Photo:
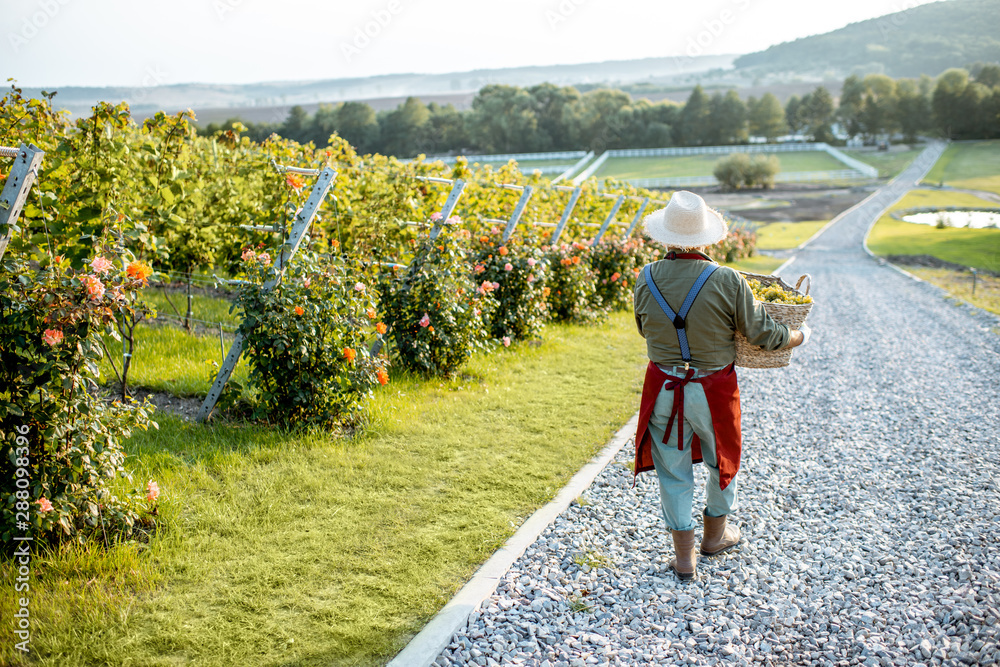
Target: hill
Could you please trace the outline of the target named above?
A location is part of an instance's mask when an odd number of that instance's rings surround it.
[[[934,76],[951,67],[959,67],[978,62],[1000,62],[1000,43],[996,31],[1000,10],[1000,0],[949,0],[919,6],[877,18],[851,24],[835,31],[779,44],[762,51],[736,58],[736,69],[771,75],[792,74],[833,77],[842,77],[852,73],[882,73],[895,77],[917,77],[923,74]]]

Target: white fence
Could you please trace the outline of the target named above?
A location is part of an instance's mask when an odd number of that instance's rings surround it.
[[[482,163],[507,163],[510,159],[519,162],[525,162],[547,160],[579,160],[588,154],[584,151],[565,151],[561,152],[484,155],[464,155],[469,163],[477,162]],[[458,156],[450,156],[434,157],[428,156],[425,161],[442,161],[448,164],[454,163]]]
[[[652,149],[623,149],[607,151],[604,155],[610,158],[661,157],[708,154],[725,155],[733,153],[758,153],[762,154],[773,153],[823,151],[859,174],[871,178],[878,178],[877,168],[853,158],[824,142],[795,142],[779,144],[760,144],[690,147],[676,147]],[[706,183],[685,182],[684,185],[708,184],[715,183],[714,179]],[[819,174],[828,172],[798,172],[795,174]],[[779,176],[779,180],[785,181],[796,180],[786,177]],[[705,177],[691,177],[704,182]],[[819,179],[804,178],[798,180],[817,180]],[[637,179],[642,181],[663,179]],[[634,179],[631,183],[638,184]],[[834,171],[828,173],[841,173]]]
[[[825,182],[866,180],[869,176],[854,169],[843,170],[777,173],[776,182]],[[719,181],[713,176],[697,176],[693,177],[674,177],[635,179],[631,179],[626,182],[637,187],[651,188],[716,185]]]

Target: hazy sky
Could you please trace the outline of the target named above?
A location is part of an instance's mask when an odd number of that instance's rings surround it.
[[[222,83],[335,78],[406,72],[434,73],[511,66],[558,64],[694,54],[749,53],[783,41],[832,30],[853,22],[912,8],[930,0],[838,0],[830,3],[805,0],[506,0],[497,3],[472,0],[355,0],[348,2],[237,0],[0,0],[1,15],[0,74],[27,86],[107,85],[134,86],[196,82]]]

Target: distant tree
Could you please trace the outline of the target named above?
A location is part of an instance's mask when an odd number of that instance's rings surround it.
[[[748,99],[747,105],[748,111],[748,124],[749,134],[753,136],[761,136],[766,138],[769,143],[786,132],[785,112],[776,96],[768,91],[758,100],[752,97]]]
[[[937,128],[945,138],[954,139],[964,126],[965,121],[962,117],[962,106],[960,102],[962,95],[969,83],[968,72],[964,69],[954,68],[946,71],[938,77],[932,96],[932,113]]]
[[[897,129],[896,116],[896,84],[894,80],[887,76],[880,74],[869,74],[863,79],[864,93],[862,106],[858,115],[858,121],[865,136],[872,139],[882,135],[893,133]]]
[[[837,115],[849,136],[858,136],[862,131],[860,116],[864,105],[865,86],[860,76],[852,74],[843,81]]]
[[[427,106],[430,116],[424,138],[424,144],[419,147],[419,152],[429,154],[437,154],[466,149],[471,143],[466,126],[466,116],[458,111],[450,104],[442,106],[432,102]]]
[[[628,94],[618,90],[598,89],[582,95],[583,107],[580,139],[582,146],[598,152],[611,148],[618,148],[629,143],[632,133],[633,119],[632,100]]]
[[[529,88],[527,92],[531,95],[538,125],[539,145],[548,150],[565,150],[577,148],[580,144],[583,105],[581,94],[574,87],[560,87],[550,83],[544,83]]]
[[[335,124],[336,130],[339,135],[355,147],[359,154],[366,154],[378,151],[380,142],[380,128],[375,111],[368,104],[360,102],[345,102],[337,108]]]
[[[785,110],[785,119],[790,131],[793,135],[800,133],[804,126],[800,116],[801,100],[798,95],[793,95],[786,101]]]
[[[417,97],[409,97],[404,103],[395,109],[380,116],[379,123],[382,149],[386,154],[401,157],[411,157],[416,155],[420,146],[424,144],[424,135],[430,116],[427,108]]]
[[[833,140],[831,126],[834,114],[834,106],[832,97],[825,87],[819,86],[812,92],[804,96],[796,112],[797,117],[808,134],[812,136],[815,141],[826,142]]]
[[[309,129],[309,116],[302,106],[296,105],[291,108],[287,117],[280,129],[280,136],[297,141],[305,141],[307,133]]]
[[[696,85],[686,102],[680,114],[679,123],[677,127],[676,144],[690,146],[706,145],[710,111],[708,99],[700,85]]]
[[[902,134],[905,142],[912,144],[916,142],[919,134],[928,131],[931,127],[930,118],[930,104],[928,98],[921,90],[920,84],[911,79],[902,79],[897,82],[896,89],[895,122]]]
[[[537,135],[538,119],[534,109],[534,100],[528,92],[516,86],[492,84],[481,89],[474,98],[468,126],[472,141],[486,152],[497,153],[528,151],[534,150],[540,141]]]
[[[752,156],[745,153],[733,153],[715,162],[713,174],[724,188],[735,190],[758,187],[767,188],[773,187],[776,176],[780,168],[780,164],[776,156],[759,154]]]
[[[712,96],[709,102],[709,109],[707,135],[707,143],[714,145],[723,145],[746,142],[747,136],[747,108],[735,90],[730,90],[724,95],[717,93]]]
[[[990,88],[1000,87],[1000,65],[996,64],[986,64],[973,68],[975,82]]]

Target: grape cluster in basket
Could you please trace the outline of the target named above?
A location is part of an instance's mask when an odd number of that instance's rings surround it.
[[[814,302],[812,297],[783,289],[779,284],[775,283],[765,285],[756,279],[748,278],[747,281],[756,299],[762,302],[789,304],[805,304]]]

